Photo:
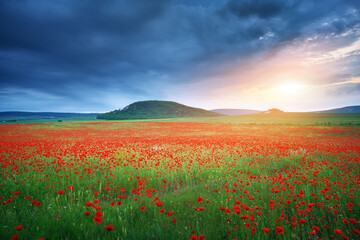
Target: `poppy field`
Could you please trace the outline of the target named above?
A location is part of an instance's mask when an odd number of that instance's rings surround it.
[[[0,239],[205,239],[360,239],[360,174],[359,170],[360,152],[360,129],[355,127],[333,126],[251,125],[178,122],[95,122],[89,123],[33,124],[18,124],[0,125]]]

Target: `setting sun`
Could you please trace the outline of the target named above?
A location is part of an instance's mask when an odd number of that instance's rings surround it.
[[[287,82],[280,84],[278,88],[282,93],[289,94],[296,94],[300,93],[304,90],[304,86],[301,84],[297,82],[291,81],[292,82]]]

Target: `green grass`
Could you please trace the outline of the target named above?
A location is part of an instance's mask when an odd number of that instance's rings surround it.
[[[358,141],[351,138],[358,131],[343,135],[334,131],[335,138],[307,138],[309,129],[315,134],[318,129],[339,129],[330,127],[305,127],[279,126],[267,132],[268,126],[221,125],[237,133],[223,138],[221,142],[216,142],[217,137],[212,124],[207,130],[186,128],[184,133],[176,135],[169,128],[165,136],[157,134],[162,123],[155,130],[153,124],[119,123],[113,130],[105,124],[94,124],[88,128],[80,123],[74,123],[43,124],[28,126],[19,126],[18,132],[0,133],[2,144],[0,176],[0,195],[6,204],[0,206],[0,239],[9,239],[16,233],[23,239],[125,239],[155,239],[166,240],[189,239],[194,230],[196,235],[205,234],[207,240],[230,239],[329,239],[336,229],[341,229],[346,236],[357,239],[353,232],[357,225],[343,223],[344,219],[359,219],[358,155],[357,146]],[[95,205],[101,206],[100,211],[105,213],[101,225],[94,222],[95,209],[84,204],[100,200]],[[277,134],[293,128],[304,131],[297,137]],[[322,229],[314,236],[309,234],[314,225]],[[154,197],[159,197],[164,206],[157,207],[154,203]],[[285,232],[280,235],[275,232],[277,226],[285,227]],[[292,216],[296,218],[297,224],[295,231],[290,224]],[[254,236],[244,223],[248,223],[257,230]],[[173,212],[173,217],[159,212],[161,208]],[[105,228],[109,223],[114,226],[114,232],[106,232]],[[234,214],[234,205],[241,206],[241,214]],[[110,206],[112,201],[123,201],[120,206]],[[41,202],[39,207],[31,205],[32,199]],[[221,207],[232,210],[231,215],[221,211]],[[164,147],[154,149],[154,145],[162,141]],[[252,215],[254,219],[241,219],[241,215]],[[19,225],[25,225],[21,232],[13,229]],[[266,137],[257,134],[258,129],[263,130]],[[331,188],[330,192],[322,193],[323,188]],[[81,130],[85,130],[80,135],[70,135]],[[299,224],[300,218],[304,218],[307,223]],[[201,203],[197,201],[199,195],[205,200]],[[62,196],[56,193],[60,190],[66,191]],[[263,228],[272,229],[265,235]],[[131,137],[124,137],[125,133],[133,133]],[[206,211],[194,211],[203,206]],[[85,211],[91,211],[91,216],[85,216]],[[274,201],[276,206],[272,208],[269,201]],[[67,186],[74,186],[74,191],[68,190]],[[338,215],[333,214],[334,209],[340,211]],[[138,195],[132,190],[140,188]],[[355,205],[348,211],[351,201]],[[85,135],[88,131],[97,135]],[[113,191],[125,188],[125,192]],[[143,204],[147,209],[139,211]],[[149,197],[145,194],[154,189]],[[238,135],[237,141],[230,141]],[[119,195],[127,197],[120,200]],[[28,200],[23,196],[32,196]],[[308,146],[307,150],[303,149],[304,145]],[[171,222],[175,216],[176,223]],[[279,192],[273,190],[286,189]],[[15,191],[22,192],[18,196]],[[8,199],[14,200],[7,204]],[[246,135],[241,135],[247,129]],[[331,226],[326,230],[325,225]]]
[[[144,119],[122,120],[109,120],[95,119],[94,117],[74,118],[69,118],[61,119],[62,123],[83,122],[193,122],[216,123],[238,124],[281,125],[307,125],[330,126],[360,126],[360,113],[283,113],[279,114],[258,114],[234,116],[204,117],[169,118],[155,119]],[[58,119],[45,119],[41,120],[20,120],[15,123],[11,123],[1,122],[0,124],[15,124],[38,123],[58,123]]]
[[[254,114],[250,115],[230,116],[203,119],[199,118],[192,120],[194,121],[214,123],[220,123],[243,124],[257,124],[292,125],[355,125],[360,126],[360,113],[281,113],[277,114]]]
[[[82,122],[100,122],[103,120],[99,120],[94,117],[77,117],[73,118],[68,118],[50,119],[42,119],[24,120],[17,120],[16,122],[12,122],[0,121],[0,124],[24,124],[43,123],[63,123]],[[61,120],[61,122],[58,121]]]
[[[173,212],[174,216],[159,214],[159,208],[155,206],[151,198],[141,197],[139,201],[134,201],[138,196],[129,194],[120,206],[110,206],[110,202],[120,200],[117,193],[111,196],[109,191],[102,191],[106,186],[106,181],[100,173],[94,173],[92,179],[86,178],[85,182],[72,172],[68,172],[68,178],[59,179],[55,176],[52,167],[42,167],[44,175],[48,175],[50,183],[36,182],[30,179],[28,185],[14,185],[12,180],[2,181],[6,186],[1,189],[2,196],[10,196],[13,191],[21,191],[23,195],[30,195],[42,203],[38,208],[30,204],[29,200],[16,197],[10,208],[6,206],[5,210],[0,216],[7,221],[1,220],[0,236],[11,238],[11,233],[7,229],[22,224],[26,225],[19,235],[26,239],[45,237],[49,239],[160,239],[188,239],[193,230],[198,235],[204,233],[207,239],[230,239],[234,238],[243,239],[299,239],[289,229],[285,221],[275,224],[273,215],[279,217],[284,212],[286,216],[294,216],[295,208],[269,210],[269,197],[278,202],[283,195],[277,196],[271,193],[266,180],[256,181],[249,181],[247,173],[252,171],[251,175],[265,176],[274,174],[269,166],[254,170],[251,166],[245,164],[254,160],[254,156],[224,159],[220,168],[212,168],[205,170],[203,165],[198,172],[195,165],[190,173],[177,175],[171,174],[165,176],[170,184],[165,193],[160,191],[153,196],[159,196],[163,204],[162,208]],[[154,170],[149,172],[144,169],[135,170],[129,167],[113,171],[116,184],[131,189],[131,182],[136,189],[136,181],[130,181],[128,176],[132,173],[138,173],[142,177],[147,177],[152,180],[145,187],[161,190],[163,177],[156,177]],[[219,211],[220,206],[233,210],[234,200],[227,200],[226,196],[238,199],[246,206],[253,208],[259,207],[263,217],[256,216],[256,226],[248,220],[241,220],[240,216],[253,212],[243,210],[241,215],[229,214]],[[318,216],[328,216],[320,225],[314,223],[322,228],[321,234],[329,236],[323,226],[331,223],[331,215],[320,208],[315,212],[309,212],[306,218],[307,224],[298,225],[296,235],[308,236],[313,224],[309,219],[313,217],[318,221]],[[240,190],[241,186],[240,182],[236,193],[224,193],[224,186],[232,183],[236,180],[244,182],[246,190],[255,189],[261,193],[252,192],[251,195],[256,197],[254,201],[247,198]],[[104,214],[103,224],[94,224],[93,218],[96,211],[90,207],[85,207],[84,203],[98,198]],[[293,192],[297,193],[301,190],[305,190],[304,198],[298,200],[308,203],[314,202],[314,198],[310,196],[313,191],[317,192],[328,185],[321,183],[317,188],[304,188],[304,184],[294,186]],[[69,185],[75,186],[75,192],[67,191],[64,195],[58,196],[52,191],[46,190],[46,186],[55,186],[55,190],[65,189]],[[324,196],[318,195],[319,199],[315,202],[326,202],[328,206],[338,205],[343,208],[347,202],[332,201],[326,201]],[[268,157],[267,161],[277,161],[277,166],[282,167],[289,164],[289,159],[279,159]],[[257,232],[254,236],[242,225],[247,221],[257,228]],[[282,235],[278,235],[274,230],[275,226],[284,226],[286,232]],[[104,227],[110,223],[116,227],[113,232],[105,232]],[[325,169],[319,177],[332,176],[332,169]],[[173,185],[181,180],[186,184],[175,191]],[[272,228],[271,232],[266,235],[261,231],[263,227]],[[357,218],[357,212],[347,214],[346,218]],[[195,212],[195,207],[205,207],[205,212]],[[31,177],[33,173],[21,173],[22,178]],[[350,187],[339,189],[338,194],[349,191]],[[201,205],[196,200],[200,195],[205,199]],[[226,232],[235,229],[236,224],[240,226],[240,230],[233,231],[230,235]],[[333,227],[343,228],[340,216],[337,225]],[[325,156],[317,156],[311,161],[320,161]],[[157,170],[161,172],[167,172],[164,165]],[[147,208],[143,212],[138,209],[144,204]],[[83,216],[86,211],[90,211],[91,215],[87,217]],[[94,197],[94,190],[100,192],[98,196]],[[51,179],[56,179],[56,185],[51,184]],[[176,217],[176,224],[172,223],[172,217]],[[306,169],[297,173],[308,173]],[[93,190],[86,188],[90,186],[95,186]],[[299,165],[291,161],[295,168]],[[210,191],[220,190],[219,194]],[[246,187],[246,183],[251,183],[250,187]],[[230,185],[230,189],[236,188]],[[209,205],[205,201],[210,200]],[[96,182],[100,179],[102,183]],[[305,209],[306,205],[300,208]],[[188,176],[197,176],[192,178]]]

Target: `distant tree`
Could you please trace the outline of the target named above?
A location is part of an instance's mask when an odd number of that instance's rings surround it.
[[[270,109],[264,112],[265,113],[283,113],[283,111],[279,109],[275,108],[271,108],[273,109]]]

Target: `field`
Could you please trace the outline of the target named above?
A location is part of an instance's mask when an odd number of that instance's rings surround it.
[[[38,124],[0,124],[0,201],[0,239],[191,239],[359,239],[360,191],[359,185],[360,137],[359,117],[349,118],[340,117],[337,121],[323,118],[316,127],[314,120],[284,121],[280,122],[265,120],[259,125],[249,118],[246,122],[225,120],[232,117],[208,118],[206,123],[194,122],[128,122],[83,122]]]
[[[204,117],[171,118],[163,119],[150,119],[130,120],[133,122],[189,122],[214,123],[226,123],[235,124],[258,125],[305,125],[328,126],[356,126],[360,127],[360,113],[282,113],[276,114],[254,114],[234,116]],[[17,124],[37,123],[58,123],[59,120],[64,123],[85,122],[110,122],[107,120],[97,119],[94,117],[78,117],[74,118],[50,119],[19,120],[17,120]],[[113,122],[128,122],[129,120],[110,120]],[[12,124],[15,122],[0,122],[0,124]]]

